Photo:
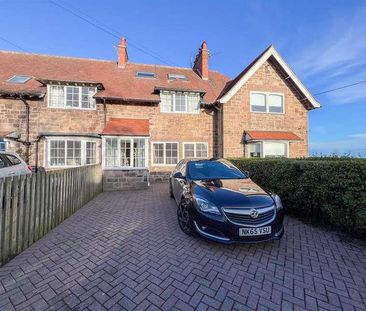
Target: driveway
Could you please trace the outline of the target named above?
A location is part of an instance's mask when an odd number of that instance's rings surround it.
[[[147,190],[103,193],[9,263],[0,269],[0,310],[144,310],[358,310],[366,310],[366,246],[361,242],[340,236],[335,233],[307,225],[288,216],[285,223],[287,231],[282,241],[256,245],[235,245],[227,246],[184,235],[178,228],[175,203],[169,198],[166,184],[155,184]]]

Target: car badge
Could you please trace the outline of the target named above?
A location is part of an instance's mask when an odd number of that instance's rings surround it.
[[[240,186],[239,191],[243,192],[247,192],[252,193],[259,192],[255,189],[246,187],[241,187]]]
[[[250,216],[254,219],[258,217],[258,211],[255,209],[251,209],[250,212]]]

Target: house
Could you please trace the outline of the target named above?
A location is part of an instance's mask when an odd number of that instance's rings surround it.
[[[209,53],[205,41],[200,48],[192,68],[175,67],[133,63],[128,60],[127,42],[123,37],[117,47],[118,61],[113,61],[0,51],[0,150],[8,149],[20,153],[28,163],[39,168],[55,169],[101,163],[104,171],[104,189],[113,190],[145,187],[149,181],[164,180],[180,159],[188,157],[267,157],[272,156],[303,157],[308,155],[308,111],[321,106],[314,98],[274,48],[270,46],[233,80],[220,73],[208,68]]]

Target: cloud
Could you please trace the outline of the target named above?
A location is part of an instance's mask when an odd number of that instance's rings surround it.
[[[366,132],[362,133],[357,133],[349,135],[349,137],[356,138],[362,138],[366,139]]]
[[[366,80],[366,62],[365,58],[366,52],[366,4],[350,16],[335,16],[326,31],[320,32],[317,40],[311,44],[305,45],[303,51],[292,56],[293,60],[292,65],[313,91],[314,94]],[[357,102],[366,101],[366,84],[358,85],[324,94],[318,95],[320,102],[328,104],[345,104]]]
[[[366,5],[352,16],[338,17],[334,18],[329,30],[319,35],[319,39],[310,46],[304,49],[302,54],[297,54],[294,64],[294,67],[302,73],[302,76],[306,77],[320,73],[325,71],[334,70],[336,75],[340,75],[352,68],[365,65],[365,61],[364,57],[366,50],[366,22]]]

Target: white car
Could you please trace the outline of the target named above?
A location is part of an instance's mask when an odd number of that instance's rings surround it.
[[[8,177],[13,176],[19,175],[30,174],[32,173],[32,168],[25,163],[20,157],[20,156],[15,153],[11,152],[0,152],[0,178]]]

